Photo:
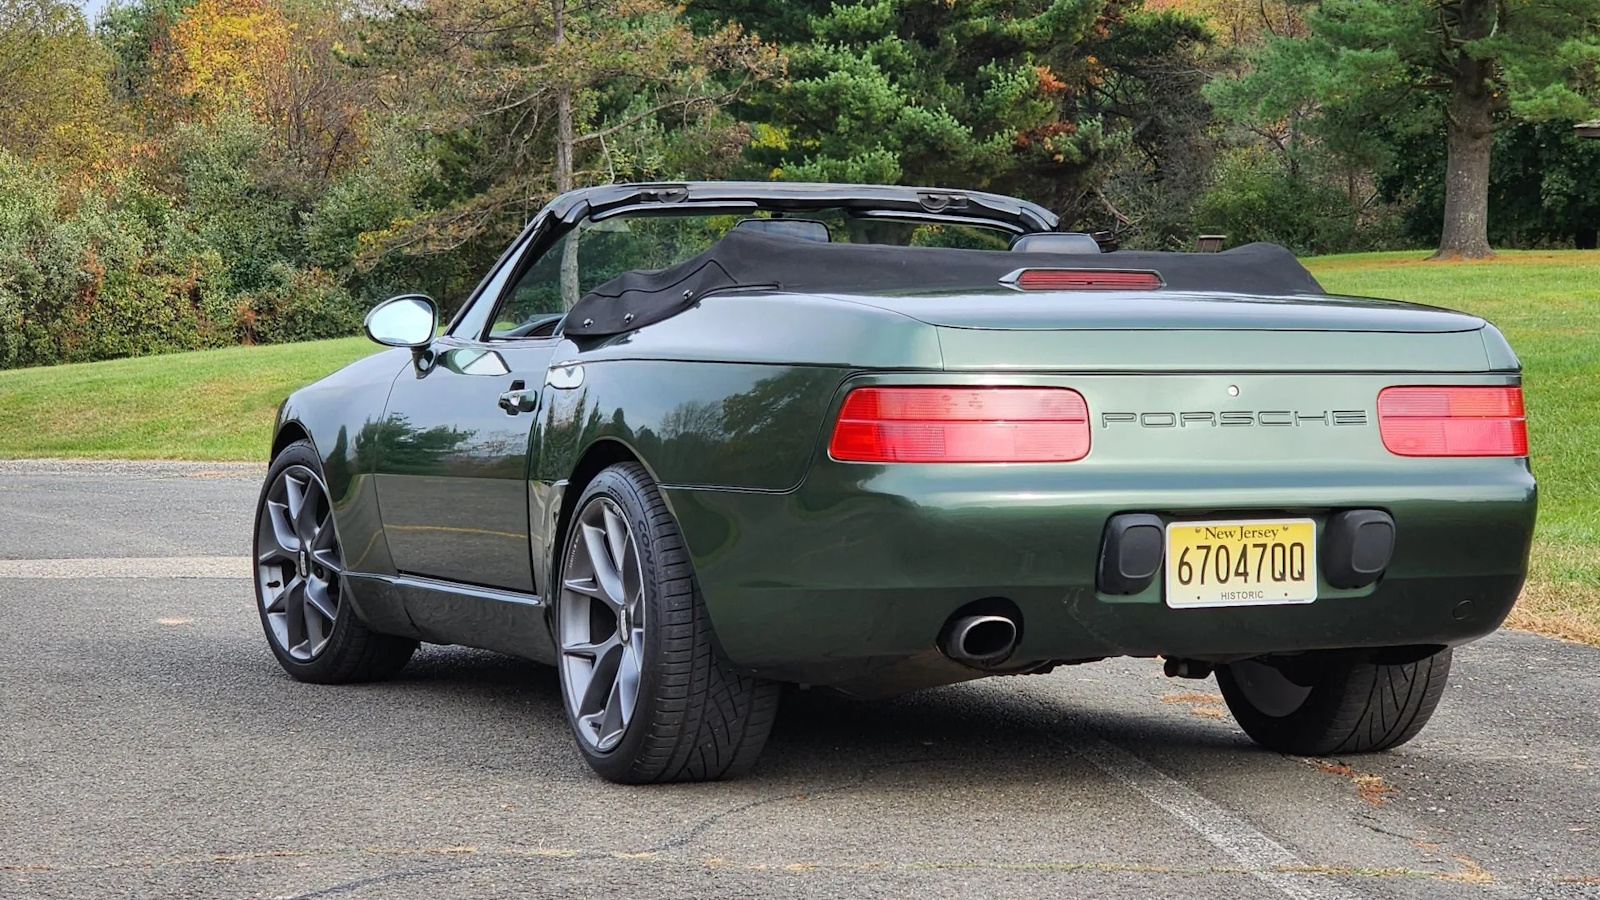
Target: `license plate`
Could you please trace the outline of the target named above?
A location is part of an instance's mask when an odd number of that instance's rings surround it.
[[[1309,603],[1315,601],[1318,579],[1315,568],[1315,523],[1309,519],[1245,520],[1168,523],[1166,530],[1165,596],[1168,607],[1177,608]]]

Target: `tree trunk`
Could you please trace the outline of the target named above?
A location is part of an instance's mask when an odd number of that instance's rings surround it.
[[[571,86],[562,83],[556,91],[557,125],[555,171],[555,184],[558,194],[574,190],[574,130]],[[559,277],[563,308],[570,309],[580,299],[579,264],[579,232],[575,227],[563,243]],[[551,0],[553,33],[552,44],[559,48],[565,44],[564,0]]]
[[[1434,259],[1486,258],[1494,255],[1487,237],[1489,183],[1492,136],[1486,112],[1481,125],[1450,122],[1444,219],[1441,242]]]
[[[555,172],[556,190],[563,193],[574,189],[574,130],[571,86],[562,83],[556,90],[557,126]],[[565,0],[551,0],[553,33],[552,45],[559,48],[565,45]]]
[[[1472,58],[1457,49],[1449,99],[1446,111],[1448,146],[1444,219],[1440,246],[1433,259],[1478,259],[1494,256],[1487,237],[1490,164],[1495,112],[1502,101],[1494,96],[1489,85],[1493,61]],[[1461,5],[1460,38],[1475,39],[1491,34],[1494,23],[1494,5],[1483,0],[1466,0]]]
[[[580,300],[579,259],[578,255],[581,224],[574,227],[567,235],[563,243],[559,277],[563,306],[563,310],[569,310]]]

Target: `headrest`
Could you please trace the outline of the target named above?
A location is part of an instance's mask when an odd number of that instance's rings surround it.
[[[1098,254],[1102,252],[1100,247],[1093,237],[1084,233],[1038,233],[1019,236],[1010,244],[1010,251],[1015,252],[1058,254]]]
[[[830,242],[831,236],[826,224],[821,221],[806,219],[745,218],[735,225],[736,229],[824,243]]]

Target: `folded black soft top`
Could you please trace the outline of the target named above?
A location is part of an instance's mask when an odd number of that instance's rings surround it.
[[[1002,277],[1022,268],[1125,269],[1159,271],[1168,290],[1266,295],[1322,294],[1322,287],[1285,247],[1258,242],[1219,253],[1124,251],[1100,254],[1052,254],[820,242],[734,229],[699,255],[664,270],[633,270],[600,285],[582,297],[569,313],[563,330],[570,336],[589,337],[624,333],[667,318],[693,305],[706,293],[737,288],[759,288],[808,293],[901,293],[996,289]]]

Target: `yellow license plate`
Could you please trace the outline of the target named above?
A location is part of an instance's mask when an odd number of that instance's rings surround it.
[[[1310,603],[1315,600],[1318,581],[1315,566],[1315,523],[1309,519],[1172,522],[1166,528],[1165,603],[1172,608]]]

